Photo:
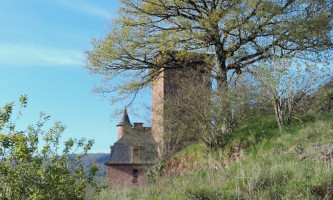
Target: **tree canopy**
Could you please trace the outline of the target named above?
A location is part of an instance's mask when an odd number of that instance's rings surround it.
[[[254,63],[267,60],[273,57],[296,57],[312,59],[324,52],[329,52],[332,48],[332,18],[333,4],[332,0],[121,0],[122,6],[119,12],[119,17],[113,20],[109,31],[104,38],[92,40],[93,49],[87,52],[87,67],[91,73],[104,75],[107,82],[111,80],[111,83],[100,89],[107,92],[118,91],[125,96],[132,93],[149,84],[159,74],[165,63],[156,62],[156,56],[167,56],[175,60],[183,59],[185,55],[192,57],[199,53],[212,54],[215,58],[216,64],[211,67],[212,75],[217,81],[222,94],[227,89],[228,71],[241,73],[242,69]],[[122,82],[115,77],[122,76],[129,77]]]

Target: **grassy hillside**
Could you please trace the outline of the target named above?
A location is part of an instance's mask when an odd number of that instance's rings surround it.
[[[113,188],[102,191],[95,199],[169,199],[205,199],[209,200],[220,199],[333,199],[333,114],[320,114],[315,116],[314,115],[300,116],[294,119],[292,126],[282,132],[279,131],[274,118],[270,117],[253,118],[246,121],[236,130],[232,139],[226,147],[212,152],[206,152],[201,144],[192,145],[175,155],[163,165],[161,175],[155,183],[131,189],[120,189]]]

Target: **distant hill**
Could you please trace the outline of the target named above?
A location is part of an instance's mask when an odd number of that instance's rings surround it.
[[[96,162],[99,166],[99,170],[96,175],[99,176],[106,176],[107,171],[107,167],[103,164],[108,161],[109,161],[110,155],[109,153],[89,153],[82,159],[82,163],[85,169],[88,170],[93,162]]]

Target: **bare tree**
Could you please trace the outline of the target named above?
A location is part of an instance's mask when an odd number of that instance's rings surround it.
[[[257,82],[252,84],[257,84],[258,88],[258,92],[263,100],[270,102],[274,109],[275,114],[280,130],[284,127],[290,125],[291,121],[295,114],[295,110],[298,104],[308,95],[317,90],[319,86],[326,82],[330,76],[329,67],[319,66],[308,63],[302,63],[295,59],[282,59],[278,58],[268,62],[266,62],[256,65],[249,69],[249,71],[253,76],[253,80]]]

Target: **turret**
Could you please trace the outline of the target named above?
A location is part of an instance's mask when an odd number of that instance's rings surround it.
[[[123,114],[123,115],[120,121],[117,125],[118,133],[118,140],[120,140],[126,133],[129,128],[132,128],[132,126],[130,122],[126,107],[125,108]]]

